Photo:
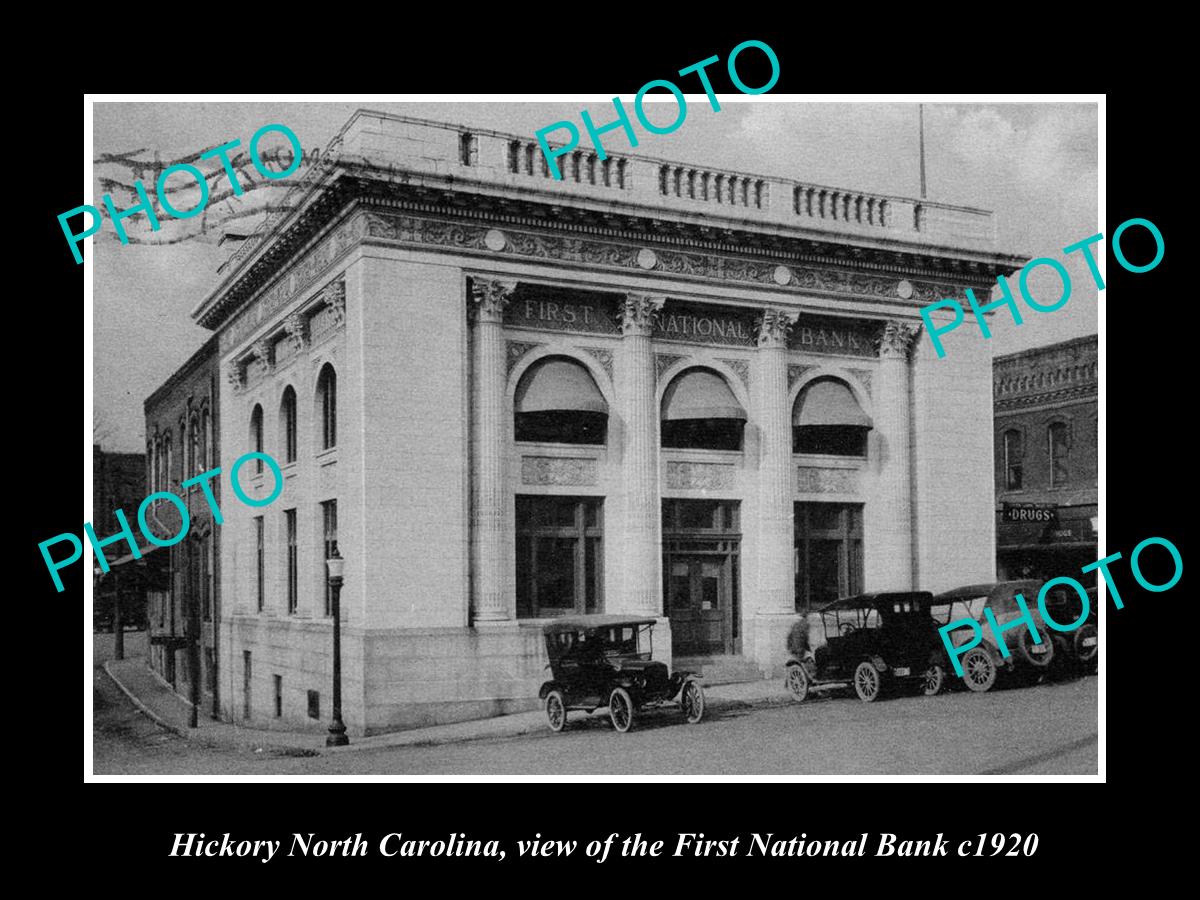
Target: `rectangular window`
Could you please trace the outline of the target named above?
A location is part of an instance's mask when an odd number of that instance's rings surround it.
[[[281,718],[282,714],[282,676],[277,674],[273,676],[274,686],[274,713],[276,718]]]
[[[213,648],[205,646],[204,653],[205,679],[206,689],[210,694],[214,692],[215,688],[215,669]]]
[[[265,571],[264,520],[263,516],[256,516],[254,521],[256,548],[256,610],[262,613],[264,606]]]
[[[286,550],[286,571],[285,575],[287,588],[287,610],[289,614],[293,614],[297,611],[298,601],[297,562],[297,513],[295,509],[285,510]]]
[[[331,557],[337,545],[337,500],[330,500],[321,503],[323,526],[323,541],[322,548],[323,554],[321,558],[322,578],[324,585],[324,615],[332,616],[332,594],[328,577],[328,573],[325,569],[325,561]]]
[[[1007,490],[1021,490],[1023,485],[1023,436],[1019,431],[1009,430],[1004,433],[1003,444],[1005,467],[1005,485]]]
[[[313,719],[320,719],[320,696],[319,691],[307,690],[308,712],[308,716]]]
[[[462,133],[460,136],[460,161],[463,166],[473,166],[477,164],[478,148],[478,138],[474,135],[470,133]]]
[[[600,612],[603,607],[602,498],[587,498],[518,496],[516,500],[517,512],[517,610],[519,618],[540,618],[576,613]]]
[[[862,505],[815,503],[798,503],[794,505],[795,551],[795,607],[798,612],[809,612],[841,597],[862,593],[863,562]]]
[[[1068,454],[1069,450],[1068,424],[1059,422],[1049,426],[1048,433],[1050,468],[1050,487],[1059,487],[1068,483],[1069,479]]]

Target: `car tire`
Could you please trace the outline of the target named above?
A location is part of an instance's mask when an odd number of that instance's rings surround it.
[[[1074,637],[1074,654],[1081,668],[1086,672],[1096,672],[1098,667],[1098,630],[1096,626],[1089,622],[1079,628]],[[1088,639],[1095,641],[1089,646],[1084,647],[1084,641]]]
[[[550,730],[555,733],[561,733],[567,725],[567,710],[564,695],[560,690],[554,689],[547,694],[545,700],[545,709]]]
[[[622,687],[616,687],[611,692],[608,706],[613,728],[620,733],[628,732],[633,725],[634,715],[634,707],[632,699],[628,691]]]
[[[681,693],[680,704],[688,724],[698,724],[703,717],[705,709],[705,699],[702,687],[696,680],[689,680],[684,683]]]
[[[857,695],[863,702],[875,702],[881,694],[883,686],[882,675],[872,662],[865,660],[856,667],[854,674],[854,688]]]
[[[1040,630],[1041,644],[1034,644],[1030,631],[1026,628],[1021,631],[1019,642],[1019,647],[1023,659],[1030,667],[1043,673],[1051,666],[1055,656],[1055,645],[1048,631]],[[1045,647],[1044,652],[1038,653],[1033,652],[1036,647]]]
[[[929,666],[922,675],[922,692],[924,696],[929,697],[936,696],[942,691],[945,684],[945,669],[938,663],[934,663]]]
[[[996,665],[990,654],[984,648],[978,647],[967,652],[962,659],[963,679],[969,690],[976,692],[986,692],[992,689],[996,682],[998,673]]]
[[[810,686],[810,680],[807,673],[802,665],[798,663],[794,663],[787,666],[785,678],[785,684],[792,698],[798,702],[803,702],[807,697]]]

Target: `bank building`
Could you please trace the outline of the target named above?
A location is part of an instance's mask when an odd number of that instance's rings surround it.
[[[220,546],[219,695],[224,716],[264,726],[324,728],[332,681],[331,608],[325,561],[335,546],[346,561],[342,601],[343,714],[352,736],[533,708],[546,665],[540,625],[556,616],[600,612],[655,617],[654,654],[714,670],[725,665],[761,678],[780,671],[787,630],[800,614],[845,593],[876,589],[942,589],[995,577],[991,347],[970,321],[946,335],[942,360],[920,329],[920,306],[973,288],[980,297],[1025,260],[995,251],[993,217],[986,211],[620,154],[602,159],[586,148],[560,157],[564,178],[556,181],[531,138],[359,110],[292,191],[287,205],[240,245],[193,316],[219,338],[221,466],[259,448],[279,461],[286,487],[268,507],[225,502]],[[270,495],[273,475],[249,465],[240,476],[249,495]]]

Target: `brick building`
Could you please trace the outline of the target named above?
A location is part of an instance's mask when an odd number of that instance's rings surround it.
[[[543,672],[542,622],[565,613],[606,612],[656,616],[655,655],[738,661],[762,674],[778,670],[797,613],[842,594],[863,589],[945,588],[994,577],[990,346],[970,324],[951,332],[945,360],[918,336],[920,306],[973,288],[983,293],[1024,260],[996,252],[990,212],[692,166],[632,155],[568,154],[563,181],[554,180],[530,138],[359,110],[287,199],[292,211],[276,214],[228,260],[193,317],[219,336],[222,466],[260,445],[281,463],[285,490],[269,507],[229,504],[221,545],[221,694],[224,713],[262,725],[325,727],[331,678],[331,627],[324,560],[335,543],[347,561],[342,603],[345,723],[359,734],[533,707]],[[272,475],[245,471],[250,494],[271,492]]]
[[[106,452],[97,443],[93,448],[93,525],[99,535],[115,534],[121,527],[114,510],[135,511],[145,496],[145,455],[138,453]],[[120,612],[125,626],[141,625],[145,620],[145,595],[147,583],[145,567],[127,567],[119,572],[106,574],[96,580],[94,596],[94,620],[98,627],[111,628],[117,611],[116,598],[120,596]]]
[[[145,474],[147,485],[143,497],[159,491],[174,492],[185,502],[191,524],[185,539],[169,547],[145,547],[143,553],[157,558],[166,578],[148,596],[151,666],[182,695],[197,699],[216,716],[220,709],[216,624],[220,616],[221,526],[217,526],[199,484],[183,488],[181,483],[220,464],[218,365],[218,340],[213,336],[144,402],[147,447]],[[148,512],[147,521],[158,536],[169,539],[180,531],[181,517],[176,507],[165,501],[157,501]],[[207,481],[221,511],[223,475]],[[192,639],[199,632],[199,643]]]
[[[995,446],[995,476],[997,507],[997,567],[1002,578],[1072,576],[1080,579],[1079,568],[1097,559],[1098,471],[1098,338],[1093,335],[999,357],[994,360]],[[1095,572],[1081,577],[1094,584]]]

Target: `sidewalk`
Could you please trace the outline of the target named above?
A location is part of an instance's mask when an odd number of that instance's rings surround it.
[[[197,729],[188,728],[190,704],[172,691],[146,665],[143,657],[124,660],[108,660],[103,665],[105,672],[138,708],[161,727],[201,744],[252,751],[281,750],[299,755],[310,755],[404,746],[429,746],[475,740],[512,737],[548,729],[545,715],[541,710],[365,737],[352,737],[350,747],[326,748],[324,734],[256,729],[213,720],[205,708],[200,711]],[[788,705],[791,701],[781,680],[705,686],[705,696],[709,709],[721,709]]]

